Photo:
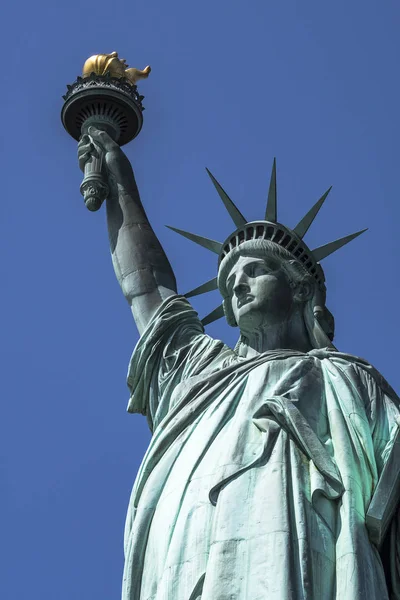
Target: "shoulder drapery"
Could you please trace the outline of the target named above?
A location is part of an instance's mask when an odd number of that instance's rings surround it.
[[[213,339],[204,333],[204,328],[196,312],[183,296],[176,295],[167,298],[159,308],[143,333],[134,351],[129,365],[127,382],[131,392],[128,408],[128,412],[138,412],[147,416],[150,428],[153,431],[167,413],[173,403],[178,385],[188,379],[200,374],[206,369],[211,372],[214,367],[218,369],[223,361],[236,358],[234,352],[223,343]]]

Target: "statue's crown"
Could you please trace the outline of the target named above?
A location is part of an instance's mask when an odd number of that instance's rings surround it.
[[[293,229],[281,224],[277,220],[277,197],[276,162],[274,159],[264,220],[248,222],[209,170],[207,171],[218,193],[237,228],[223,243],[169,226],[172,230],[215,253],[219,256],[218,267],[232,250],[245,242],[256,240],[263,240],[275,243],[289,252],[296,261],[300,262],[320,287],[324,288],[325,277],[319,262],[367,230],[365,229],[346,236],[312,250],[304,243],[303,239],[318,213],[331,189],[328,189]],[[218,285],[218,278],[216,277],[185,294],[187,298],[217,289]],[[204,325],[209,324],[225,315],[222,304],[214,310],[202,320]]]

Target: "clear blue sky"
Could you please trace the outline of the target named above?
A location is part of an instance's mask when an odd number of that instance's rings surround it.
[[[118,2],[22,2],[3,7],[2,36],[0,256],[1,304],[1,392],[0,597],[5,600],[118,600],[120,592],[123,525],[132,483],[149,439],[145,418],[127,414],[126,370],[137,336],[130,312],[113,276],[103,210],[93,215],[86,210],[79,193],[81,174],[76,163],[76,143],[63,131],[59,115],[67,83],[73,83],[88,55],[116,50],[133,66],[153,65],[151,77],[140,85],[146,107],[143,131],[125,150],[133,163],[145,208],[176,272],[180,291],[185,292],[215,275],[215,257],[163,227],[166,223],[223,241],[233,228],[203,168],[208,165],[249,220],[263,216],[273,156],[278,158],[279,219],[292,227],[331,184],[335,187],[307,239],[312,248],[367,226],[370,230],[324,263],[328,287],[328,305],[336,318],[338,348],[368,358],[400,391],[398,298],[399,294],[399,106],[400,7],[394,0],[312,1],[227,0]],[[237,332],[221,322],[209,327],[209,333],[234,345]],[[217,292],[193,303],[202,316],[218,304]]]

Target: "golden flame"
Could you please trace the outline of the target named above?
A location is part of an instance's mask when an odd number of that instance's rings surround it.
[[[151,67],[147,66],[142,70],[134,68],[128,68],[128,66],[125,59],[118,58],[118,52],[113,52],[110,54],[103,54],[93,55],[85,61],[83,68],[82,77],[84,78],[88,77],[93,73],[100,75],[105,75],[108,73],[113,77],[124,78],[128,79],[130,83],[135,85],[138,80],[147,78],[151,71]]]

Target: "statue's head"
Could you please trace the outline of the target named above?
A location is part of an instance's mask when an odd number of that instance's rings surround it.
[[[230,326],[239,326],[242,334],[249,333],[261,327],[287,321],[294,313],[303,315],[311,346],[317,348],[330,345],[333,338],[334,328],[333,317],[325,305],[326,292],[324,275],[320,261],[359,235],[365,230],[354,233],[312,250],[306,244],[303,239],[331,189],[326,192],[293,229],[277,222],[276,170],[274,162],[265,217],[262,221],[248,222],[213,176],[209,174],[237,229],[222,243],[174,228],[180,234],[218,254],[218,277],[185,294],[190,297],[219,287],[223,300],[222,305],[202,320],[205,325],[225,315]]]
[[[300,314],[307,329],[312,346],[329,345],[334,336],[334,319],[325,305],[325,286],[317,281],[298,260],[284,248],[268,240],[253,240],[244,242],[229,253],[221,263],[218,275],[218,286],[223,298],[223,310],[228,324],[234,327],[238,326],[243,336],[259,329],[288,322],[296,315]],[[319,336],[315,330],[317,326],[319,330]],[[315,340],[316,334],[320,341]]]
[[[301,308],[303,304],[314,296],[316,284],[312,277],[301,264],[294,260],[290,253],[278,245],[266,240],[260,241],[256,240],[246,242],[232,251],[221,264],[218,276],[218,286],[223,298],[225,316],[230,326],[238,326],[242,330],[260,326],[267,323],[275,324],[287,319],[293,311]]]

